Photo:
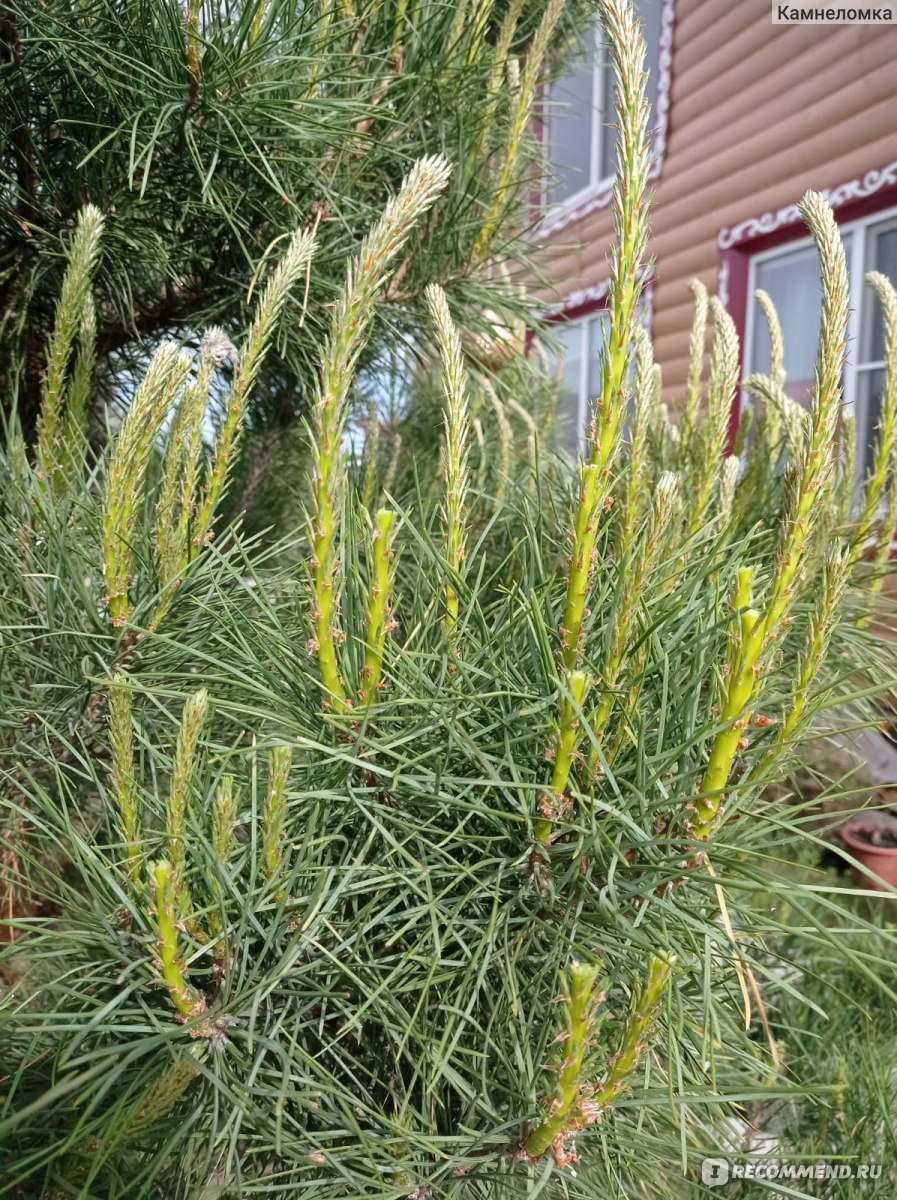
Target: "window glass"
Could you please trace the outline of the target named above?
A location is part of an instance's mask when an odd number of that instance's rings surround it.
[[[549,203],[555,204],[563,202],[589,184],[591,176],[591,134],[593,118],[593,67],[589,64],[563,77],[548,89],[547,119],[548,154],[552,167],[553,180],[548,195]]]
[[[592,150],[592,127],[600,118],[595,109],[595,38],[591,31],[577,53],[577,64],[547,89],[546,128],[548,160],[552,166],[552,184],[548,192],[548,204],[560,204],[590,184],[591,178]]]
[[[603,308],[595,316],[568,323],[558,323],[551,328],[558,354],[563,349],[564,363],[556,422],[557,439],[561,447],[572,452],[581,449],[590,415],[591,403],[600,392],[600,374],[608,323],[608,312]]]
[[[559,444],[568,450],[574,450],[578,442],[580,423],[580,401],[583,355],[584,350],[583,341],[584,326],[580,324],[558,324],[551,329],[558,345],[558,353],[563,353],[563,373],[555,424]]]
[[[877,294],[864,286],[862,301],[862,318],[859,339],[855,398],[857,421],[858,454],[860,477],[867,473],[871,465],[880,413],[884,374],[881,366],[884,356],[884,334],[882,310]],[[865,269],[879,271],[897,284],[897,220],[893,218],[873,224],[866,229],[866,256]]]
[[[661,5],[659,0],[635,0],[634,7],[636,15],[640,21],[646,44],[646,62],[648,70],[647,95],[652,114],[655,112],[658,87],[658,75],[660,48],[661,22]]]
[[[589,338],[588,351],[587,388],[588,393],[587,400],[590,401],[598,395],[600,388],[600,376],[604,345],[607,329],[608,317],[605,309],[600,315],[588,321]]]
[[[884,382],[884,371],[880,369],[858,371],[856,398],[857,426],[856,425],[858,469],[860,480],[866,475],[871,467],[877,428],[879,423]]]
[[[756,286],[769,294],[777,311],[783,334],[787,391],[795,399],[805,403],[809,398],[818,341],[818,331],[821,306],[821,291],[817,256],[814,248],[808,248],[780,255],[757,265]],[[753,370],[768,374],[771,364],[770,334],[761,312],[757,309],[755,315],[751,364]]]
[[[599,164],[598,177],[606,178],[612,175],[616,169],[616,150],[617,132],[613,93],[613,72],[609,64],[609,52],[606,48],[602,50],[601,91],[602,118],[599,133]]]
[[[786,378],[786,390],[792,398],[803,404],[808,404],[812,395],[821,309],[821,285],[817,252],[814,246],[804,246],[761,261],[756,265],[755,286],[769,293],[777,312],[782,329]],[[750,362],[751,372],[769,373],[770,368],[770,343],[768,329],[762,314],[755,307]],[[844,239],[846,251],[849,257],[851,240],[849,235]]]
[[[880,271],[897,286],[897,222],[892,220],[870,228],[867,233],[868,244],[867,269]],[[875,293],[865,288],[863,320],[864,330],[862,360],[868,362],[882,362],[884,355],[884,334],[880,301]]]
[[[598,45],[598,36],[594,26],[584,40],[582,48],[571,70],[547,89],[545,111],[545,146],[553,179],[545,197],[550,205],[562,203],[589,186],[593,186],[612,176],[615,165],[616,121],[613,104],[613,74],[608,53]],[[648,100],[653,114],[656,107],[658,80],[662,0],[636,0],[635,9],[641,20],[646,42],[646,62],[648,73]]]

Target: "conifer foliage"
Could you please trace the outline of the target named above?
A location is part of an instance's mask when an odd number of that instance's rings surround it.
[[[95,354],[106,395],[128,391],[135,363],[164,336],[197,337],[211,325],[223,325],[232,338],[250,321],[261,268],[278,259],[298,224],[316,235],[320,249],[315,269],[292,297],[293,315],[273,340],[249,411],[257,445],[272,450],[309,413],[328,308],[337,298],[344,265],[416,159],[447,151],[455,162],[447,201],[416,227],[362,349],[367,358],[422,322],[424,286],[435,280],[452,286],[472,327],[484,329],[482,304],[509,321],[520,304],[499,273],[483,274],[482,264],[524,258],[535,142],[530,121],[540,82],[560,65],[591,14],[591,0],[470,0],[456,5],[433,0],[118,0],[5,0],[0,7],[0,371],[3,412],[16,412],[28,441],[33,442],[42,395],[43,347],[50,333],[71,233],[86,202],[96,207],[106,227],[89,314],[67,302],[71,328],[57,324],[55,336]],[[42,420],[53,431],[56,380],[48,377]],[[105,432],[99,420],[91,431],[98,441]]]
[[[215,522],[261,361],[321,251],[314,231],[297,231],[266,275],[249,332],[238,347],[212,329],[196,353],[160,345],[108,452],[95,463],[77,423],[84,387],[77,330],[90,332],[90,272],[102,223],[86,208],[73,240],[47,360],[39,455],[31,464],[19,435],[2,457],[2,908],[4,915],[0,1195],[70,1197],[467,1197],[689,1195],[695,1162],[721,1144],[717,1124],[754,1096],[791,1096],[802,1086],[769,1040],[764,1005],[787,955],[837,943],[803,881],[777,860],[809,843],[801,808],[767,796],[820,724],[872,722],[874,693],[893,679],[893,652],[868,619],[885,554],[859,552],[871,536],[889,542],[866,505],[852,517],[838,424],[846,306],[844,258],[832,212],[812,193],[801,208],[819,251],[825,297],[811,415],[782,420],[781,377],[767,379],[768,415],[757,421],[742,480],[724,455],[725,418],[737,381],[737,343],[726,311],[698,288],[689,401],[681,429],[661,405],[650,343],[636,317],[647,234],[647,116],[642,41],[626,0],[600,0],[616,71],[620,141],[609,331],[586,451],[572,476],[542,460],[537,430],[522,463],[487,438],[475,398],[491,397],[463,359],[456,319],[441,287],[425,294],[443,392],[442,452],[432,478],[395,493],[392,467],[348,460],[344,435],[350,384],[380,297],[421,226],[450,202],[454,164],[430,155],[417,161],[347,263],[338,302],[329,308],[309,426],[313,446],[307,522],[272,549]],[[897,490],[897,362],[891,354],[872,476],[874,510],[893,512]],[[225,417],[210,455],[197,453],[197,416],[211,387],[225,389]],[[472,448],[481,435],[486,456],[516,474],[482,488]],[[780,509],[756,513],[743,489],[761,472]],[[873,277],[895,346],[897,310],[888,281]],[[518,375],[544,389],[538,355]],[[709,371],[702,369],[706,318],[713,327]]]

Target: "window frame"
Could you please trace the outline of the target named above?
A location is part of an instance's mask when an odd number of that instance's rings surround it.
[[[609,278],[590,288],[572,294],[557,305],[541,313],[548,328],[577,325],[588,331],[589,323],[608,310],[607,302],[611,283]],[[577,431],[575,451],[579,455],[586,447],[586,441],[590,400],[594,398],[588,389],[589,363],[588,353],[582,353],[580,367],[580,389],[577,399]],[[654,274],[646,271],[641,277],[641,291],[636,310],[636,316],[650,337],[653,321],[654,291]]]
[[[842,404],[855,418],[858,433],[864,441],[874,432],[866,429],[857,408],[860,373],[883,368],[884,361],[863,360],[863,319],[869,305],[864,277],[867,272],[868,247],[867,232],[876,225],[888,225],[897,228],[897,203],[891,207],[838,223],[842,237],[849,234],[852,239],[847,265],[850,303],[847,330],[847,353],[843,378]],[[814,245],[812,237],[807,234],[751,255],[748,264],[747,307],[744,334],[745,375],[748,370],[759,313],[754,295],[757,285],[758,267],[779,257]],[[739,419],[744,410],[746,395],[741,388]]]
[[[748,321],[758,319],[753,301],[751,261],[776,250],[793,249],[801,242],[810,242],[795,199],[775,209],[744,219],[721,229],[718,235],[718,296],[731,315],[739,336],[739,370],[743,379],[747,360],[748,337],[753,335],[753,325],[748,330]],[[798,197],[809,187],[817,187],[832,207],[836,220],[841,228],[869,218],[867,225],[887,219],[892,209],[897,208],[897,159],[881,167],[871,168],[857,177],[828,188],[820,188],[820,181],[807,178],[795,192]],[[729,434],[731,447],[736,438],[745,396],[740,391],[737,400],[732,403]],[[863,271],[858,271],[861,284]],[[849,397],[853,401],[855,389]]]
[[[653,114],[651,162],[647,178],[654,180],[660,176],[665,156],[669,120],[676,0],[660,0],[656,93]],[[590,214],[609,205],[613,192],[614,172],[589,183],[564,200],[551,205],[548,200],[549,188],[546,180],[538,194],[538,202],[541,215],[538,236],[547,237]],[[594,105],[596,93],[600,96],[602,89],[602,77],[607,66],[595,63],[592,70],[593,109],[601,113],[601,105]],[[549,164],[547,139],[549,122],[545,119],[544,109],[536,124],[536,130]],[[591,149],[601,142],[602,112],[600,117],[591,124]],[[598,28],[596,23],[595,33],[597,46]]]
[[[602,128],[608,118],[604,110],[604,76],[610,65],[607,60],[607,51],[599,40],[600,24],[597,20],[592,29],[595,58],[591,68],[591,109],[589,146],[590,154],[589,176],[595,175],[602,148]],[[564,199],[553,204],[550,200],[551,184],[547,177],[543,182],[541,196],[541,207],[547,221],[578,205],[584,200],[606,191],[609,195],[612,190],[614,177],[612,172],[591,177],[588,182]],[[542,140],[546,161],[551,165],[549,140],[552,116],[543,111]]]

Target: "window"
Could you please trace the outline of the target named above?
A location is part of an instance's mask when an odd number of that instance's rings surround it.
[[[870,288],[864,287],[860,325],[858,335],[852,399],[857,416],[858,442],[865,450],[864,467],[868,468],[876,428],[878,424],[884,383],[884,335],[880,299]],[[865,244],[864,253],[866,270],[878,270],[897,285],[897,213],[888,220],[872,224],[860,232]]]
[[[589,400],[599,392],[602,342],[606,334],[607,318],[606,310],[600,310],[597,314],[577,321],[566,321],[553,326],[551,332],[557,343],[557,353],[563,356],[563,372],[555,422],[555,427],[559,445],[573,452],[580,447],[585,435]]]
[[[897,285],[897,210],[842,224],[841,231],[847,257],[851,304],[848,332],[848,356],[843,383],[845,403],[854,411],[856,419],[858,472],[868,469],[878,421],[883,383],[883,329],[879,298],[864,283],[864,274],[877,269]],[[749,296],[759,287],[768,292],[777,309],[783,332],[787,393],[805,406],[811,401],[822,297],[817,254],[810,239],[803,240],[755,256],[750,263]],[[748,373],[770,371],[770,347],[766,323],[753,302],[748,311],[746,338]]]
[[[615,164],[615,116],[613,110],[612,72],[607,51],[602,44],[599,24],[589,28],[575,57],[573,67],[546,90],[544,136],[551,177],[544,203],[549,210],[568,205],[610,186]],[[657,111],[661,53],[661,31],[664,0],[635,0],[635,10],[641,21],[646,41],[646,61],[648,69],[648,95],[652,113]]]

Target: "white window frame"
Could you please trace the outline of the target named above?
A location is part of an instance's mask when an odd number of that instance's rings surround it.
[[[858,382],[860,373],[884,368],[884,361],[860,361],[859,356],[863,351],[861,323],[866,302],[864,277],[866,273],[867,243],[867,232],[870,227],[897,220],[897,207],[891,207],[839,225],[841,235],[852,234],[852,244],[848,263],[849,307],[847,334],[848,353],[846,358],[843,382],[843,404],[857,421],[857,429],[861,428],[857,406]],[[764,263],[787,254],[813,245],[812,237],[807,235],[750,256],[748,267],[748,300],[745,324],[745,360],[748,367],[747,374],[754,369],[750,362],[759,307],[753,296],[757,286],[757,268]],[[748,397],[742,390],[740,416],[744,411]],[[871,437],[873,430],[863,430],[863,437]],[[861,458],[857,453],[858,469]]]
[[[591,69],[591,101],[589,179],[583,186],[562,201],[552,204],[549,198],[552,189],[549,178],[544,181],[541,200],[543,213],[548,221],[560,214],[577,207],[581,201],[598,193],[611,191],[614,177],[613,171],[599,174],[600,167],[605,164],[599,164],[603,128],[610,118],[603,110],[604,78],[605,71],[612,70],[607,49],[602,40],[600,22],[596,22],[592,28],[593,52],[595,56]],[[543,143],[548,163],[551,168],[549,137],[551,124],[551,113],[547,113],[543,126]],[[553,110],[563,109],[563,102],[550,102]]]
[[[577,451],[583,451],[586,446],[589,406],[593,396],[589,388],[589,368],[591,348],[589,344],[589,323],[603,317],[609,319],[607,303],[596,303],[577,317],[569,318],[564,315],[564,307],[575,307],[567,304],[555,310],[559,318],[552,328],[569,328],[578,327],[584,329],[584,351],[581,358],[579,376],[579,387],[577,399]],[[649,275],[642,282],[642,288],[636,310],[636,317],[650,337],[653,315],[653,276]],[[603,300],[609,295],[610,281],[606,280],[592,288],[575,294],[576,306],[588,300],[593,301],[599,297]]]
[[[570,329],[577,328],[582,331],[582,344],[579,371],[579,382],[576,409],[576,447],[579,452],[585,447],[587,428],[588,408],[591,397],[589,387],[589,368],[592,354],[590,325],[593,321],[600,320],[603,314],[607,313],[606,307],[600,306],[574,319],[563,318],[556,327]],[[598,347],[595,347],[594,351],[597,356]]]
[[[656,93],[652,116],[651,163],[647,178],[656,179],[660,175],[665,155],[671,91],[673,36],[676,0],[660,0]],[[540,196],[542,218],[537,235],[543,238],[560,231],[568,225],[609,204],[612,197],[614,177],[612,173],[590,181],[571,196],[554,204],[549,203],[550,188],[546,180]],[[598,171],[597,160],[604,115],[601,111],[602,75],[610,67],[604,56],[594,64],[592,74],[592,94],[595,117],[592,123],[591,139],[590,176]],[[543,119],[541,137],[550,166],[547,145],[549,122]],[[596,22],[594,31],[596,48],[600,47],[600,23]]]

